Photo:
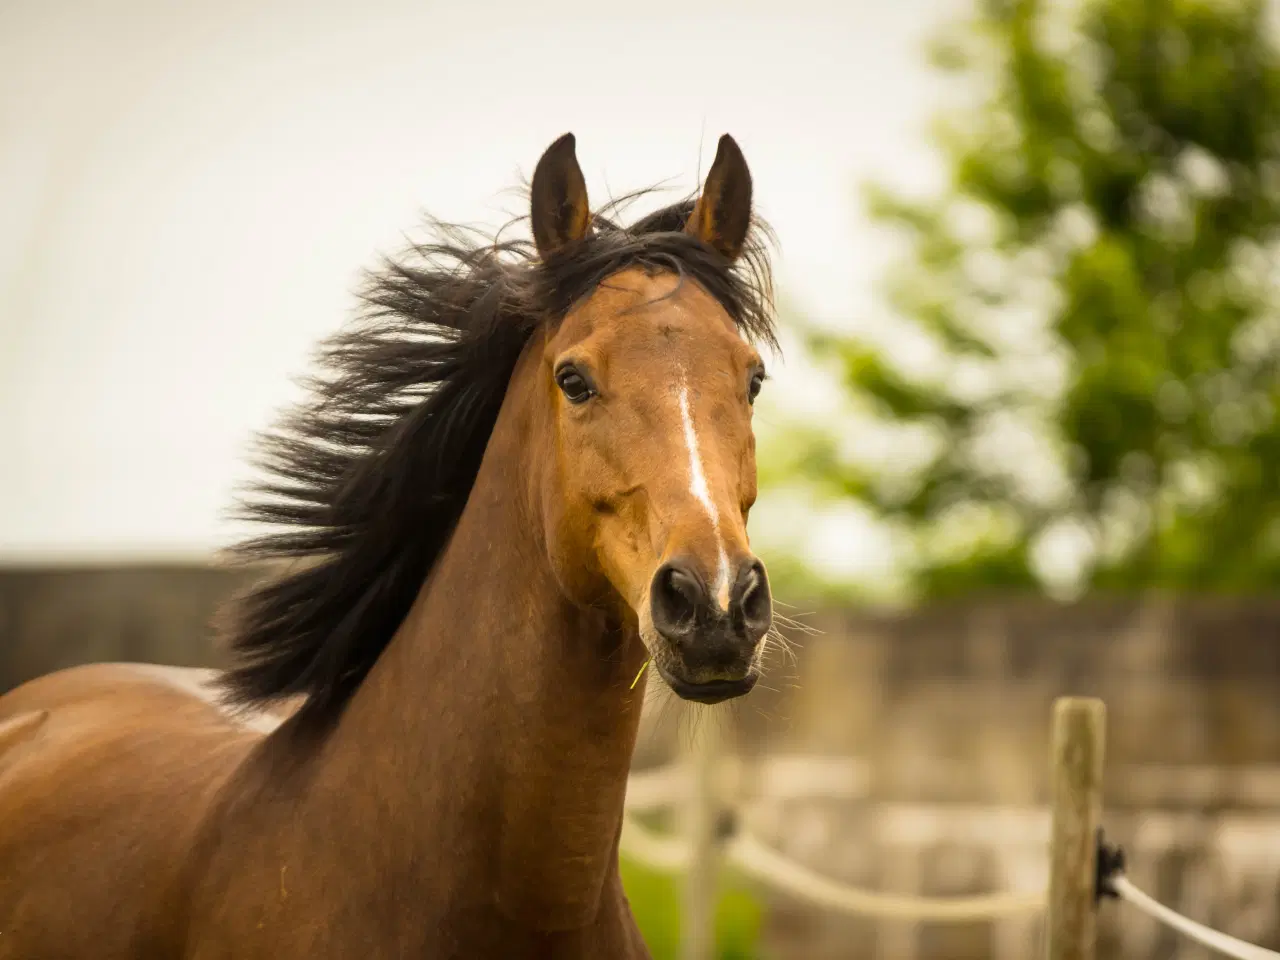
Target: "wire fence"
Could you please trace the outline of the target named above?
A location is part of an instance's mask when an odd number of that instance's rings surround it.
[[[687,837],[661,834],[644,826],[630,813],[625,820],[620,845],[626,855],[657,870],[714,877],[714,870],[699,859],[713,856],[761,886],[827,910],[876,919],[927,923],[988,922],[1024,915],[1045,914],[1045,956],[1052,960],[1092,960],[1095,956],[1095,919],[1102,898],[1115,899],[1223,956],[1246,960],[1280,960],[1280,952],[1252,944],[1208,927],[1165,906],[1135,886],[1126,876],[1124,851],[1105,843],[1099,826],[1105,711],[1100,700],[1062,697],[1055,705],[1051,755],[1053,794],[1051,814],[1050,873],[1046,889],[1035,892],[1008,892],[959,897],[938,897],[903,895],[840,883],[780,853],[741,827],[737,817],[717,810],[718,801],[707,788],[677,797],[675,770],[646,775],[645,807],[660,806],[664,798],[654,789],[659,783],[668,787],[668,804],[682,800],[702,810],[697,822],[714,824],[713,843],[691,843]],[[711,940],[705,933],[689,938],[684,960],[706,960]],[[710,751],[705,749],[693,762],[710,763]],[[704,773],[694,779],[705,786],[711,779]],[[684,919],[696,925],[705,919],[695,916]]]

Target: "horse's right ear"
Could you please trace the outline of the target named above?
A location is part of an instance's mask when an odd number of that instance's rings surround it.
[[[574,134],[566,133],[549,146],[538,162],[531,183],[531,223],[535,245],[539,254],[544,260],[585,237],[589,228],[590,211],[584,177],[576,158]]]

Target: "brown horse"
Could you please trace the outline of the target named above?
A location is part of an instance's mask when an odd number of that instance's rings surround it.
[[[267,443],[268,478],[249,503],[250,515],[274,527],[242,548],[247,559],[281,561],[281,571],[237,602],[227,628],[236,663],[223,676],[144,665],[91,665],[42,677],[0,698],[0,959],[9,960],[412,958],[647,957],[620,884],[617,860],[624,796],[646,679],[656,672],[681,698],[712,703],[747,693],[756,681],[772,608],[765,570],[749,549],[745,521],[757,493],[751,407],[765,374],[753,343],[773,343],[768,264],[751,210],[751,176],[736,143],[724,136],[698,200],[668,206],[625,227],[590,209],[571,134],[545,152],[530,183],[532,243],[488,241],[451,229],[370,278],[362,321],[329,343],[313,397]]]

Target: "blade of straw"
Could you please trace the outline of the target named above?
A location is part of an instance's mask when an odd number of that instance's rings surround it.
[[[650,659],[647,658],[636,675],[629,689],[634,689],[645,670],[649,666]]]

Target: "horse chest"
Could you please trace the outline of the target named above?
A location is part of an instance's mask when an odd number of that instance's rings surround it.
[[[182,960],[309,960],[315,958],[364,956],[424,960],[476,960],[482,958],[521,960],[648,960],[649,954],[633,924],[607,923],[585,929],[546,934],[520,929],[503,922],[496,914],[449,917],[427,930],[407,919],[401,928],[339,925],[318,917],[287,929],[211,930],[192,938]]]
[[[650,956],[636,927],[616,876],[607,888],[593,923],[566,931],[544,932],[512,920],[495,907],[485,888],[411,889],[388,873],[380,885],[353,881],[355,877],[290,875],[286,869],[266,896],[241,897],[234,891],[263,888],[261,884],[239,884],[197,906],[182,960],[302,960],[361,956],[429,960],[475,960],[483,957],[543,960],[644,960]]]

